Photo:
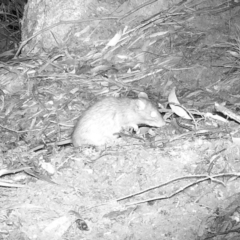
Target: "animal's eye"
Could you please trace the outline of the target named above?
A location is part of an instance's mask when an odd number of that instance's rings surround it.
[[[157,117],[157,112],[156,111],[152,111],[151,114],[152,119],[153,118]]]

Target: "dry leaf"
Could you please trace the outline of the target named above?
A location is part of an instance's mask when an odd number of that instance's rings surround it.
[[[152,38],[162,36],[168,33],[170,31],[161,31],[163,32],[158,32],[150,35],[149,37]]]
[[[174,87],[171,91],[168,97],[168,101],[170,104],[169,104],[173,112],[177,115],[185,119],[191,119],[191,117],[189,115],[182,107],[171,104],[171,103],[174,103],[180,105],[180,104],[177,98],[175,91],[176,87]]]
[[[43,231],[41,235],[38,239],[41,240],[49,239],[54,240],[60,240],[64,234],[66,232],[73,222],[73,220],[68,216],[62,216],[52,221]]]
[[[119,31],[119,32],[115,34],[115,35],[107,44],[108,47],[112,47],[116,46],[117,42],[118,43],[122,36],[122,31]]]
[[[226,51],[229,53],[233,56],[239,58],[240,56],[240,54],[236,53],[238,52],[232,51],[228,50],[230,51]]]

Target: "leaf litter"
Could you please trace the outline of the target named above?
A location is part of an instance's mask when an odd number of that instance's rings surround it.
[[[91,33],[91,26],[81,32],[83,40],[87,36],[80,55],[65,51],[60,47],[51,53],[12,60],[1,64],[1,123],[1,200],[1,238],[6,239],[69,239],[73,238],[94,239],[233,239],[239,239],[239,153],[238,106],[239,82],[239,27],[233,20],[231,25],[225,25],[229,15],[239,12],[239,6],[233,1],[209,1],[184,1],[167,10],[127,27],[123,27],[134,11],[130,11],[122,17],[122,27],[111,36],[101,39],[104,34],[100,30],[104,28],[104,22],[99,25],[99,30]],[[126,96],[133,97],[140,91],[145,91],[156,103],[161,102],[162,106],[160,110],[165,116],[167,126],[150,134],[145,131],[132,138],[132,133],[123,134],[117,145],[99,150],[93,148],[77,149],[67,146],[48,145],[48,143],[68,138],[77,119],[85,109],[102,96]],[[177,118],[180,108],[190,119]],[[176,90],[173,103],[168,97],[175,86]],[[36,152],[31,150],[40,145],[45,146]],[[30,39],[23,42],[19,49],[23,48]],[[48,28],[36,34],[40,34],[52,28]],[[137,10],[145,6],[143,3]],[[232,33],[226,37],[226,32]]]

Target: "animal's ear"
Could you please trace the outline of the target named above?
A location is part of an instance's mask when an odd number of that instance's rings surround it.
[[[146,107],[146,102],[145,101],[141,99],[137,99],[136,104],[137,105],[137,109],[141,111],[145,109]]]
[[[143,98],[148,99],[148,95],[144,92],[139,92],[138,97],[139,98]]]

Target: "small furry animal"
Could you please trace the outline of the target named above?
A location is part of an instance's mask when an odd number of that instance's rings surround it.
[[[145,93],[140,93],[138,99],[123,98],[107,97],[97,102],[87,109],[79,119],[74,129],[72,136],[72,142],[75,147],[86,145],[90,145],[99,146],[107,144],[111,144],[117,137],[117,133],[120,133],[122,129],[131,128],[137,130],[139,124],[143,124],[155,127],[160,127],[165,125],[165,122],[157,109],[150,101]]]

